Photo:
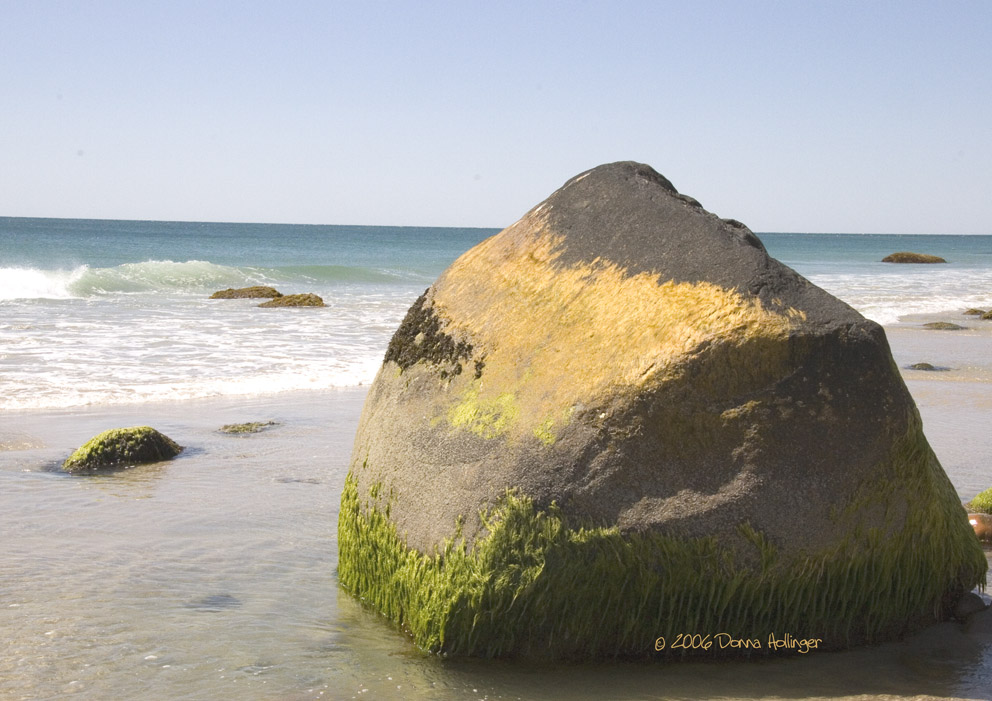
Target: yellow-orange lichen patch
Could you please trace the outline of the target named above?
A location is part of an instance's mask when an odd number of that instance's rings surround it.
[[[605,396],[623,395],[672,376],[683,361],[708,341],[741,345],[755,339],[783,339],[800,316],[787,309],[784,315],[764,308],[759,301],[707,282],[692,283],[661,280],[656,273],[632,274],[614,263],[599,259],[587,264],[565,266],[558,264],[561,240],[544,226],[540,215],[531,214],[509,229],[468,251],[447,270],[435,286],[434,305],[450,332],[471,338],[477,352],[484,356],[485,371],[480,379],[465,379],[449,411],[448,422],[488,438],[505,434],[534,435],[548,445],[573,408]]]

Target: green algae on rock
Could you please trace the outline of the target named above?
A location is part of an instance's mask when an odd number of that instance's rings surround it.
[[[891,263],[924,264],[929,264],[946,263],[947,261],[941,257],[935,255],[910,252],[898,252],[889,255],[882,259],[882,262]]]
[[[323,307],[326,305],[320,296],[310,293],[300,294],[284,295],[258,305],[263,308],[280,307]]]
[[[938,321],[940,322],[931,322],[923,324],[923,328],[930,330],[961,330],[967,328],[950,322]]]
[[[252,298],[279,298],[284,295],[271,287],[265,286],[253,286],[244,288],[230,288],[215,292],[211,295],[210,299],[229,299]]]
[[[173,458],[184,449],[166,436],[148,426],[112,429],[97,435],[75,451],[62,465],[62,470],[69,473],[79,473],[121,469],[147,463],[157,462]]]
[[[650,655],[665,632],[757,636],[772,632],[816,636],[832,649],[894,637],[947,615],[961,594],[983,581],[986,563],[952,487],[922,433],[919,414],[894,363],[882,328],[772,258],[745,225],[713,216],[646,165],[618,162],[580,174],[501,233],[483,242],[455,261],[410,309],[369,392],[358,429],[338,522],[339,580],[348,591],[408,630],[423,649],[450,654],[577,658]]]

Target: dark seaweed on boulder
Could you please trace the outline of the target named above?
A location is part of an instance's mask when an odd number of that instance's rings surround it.
[[[459,374],[462,369],[459,360],[471,358],[473,345],[455,339],[441,330],[441,321],[427,303],[425,291],[410,308],[400,326],[392,338],[387,349],[384,362],[394,361],[402,370],[411,367],[422,359],[437,365],[455,364],[456,368],[449,374]],[[450,373],[445,371],[444,376]]]

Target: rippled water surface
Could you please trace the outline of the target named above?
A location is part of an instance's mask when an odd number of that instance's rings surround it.
[[[982,699],[992,668],[992,635],[985,644],[951,623],[919,641],[841,653],[811,653],[804,657],[746,662],[628,663],[585,665],[540,665],[502,661],[452,661],[424,655],[390,624],[365,610],[337,587],[335,529],[341,488],[364,393],[363,389],[280,395],[279,399],[191,401],[134,408],[20,414],[5,418],[0,440],[11,449],[0,452],[0,590],[4,595],[0,610],[0,698],[173,699],[237,698],[242,699],[378,698],[393,699],[591,699],[827,697],[867,695],[873,699],[918,694]],[[177,460],[106,476],[70,478],[51,469],[76,446],[105,427],[149,422],[188,448]],[[220,425],[246,421],[276,421],[262,433],[240,436],[218,433]]]

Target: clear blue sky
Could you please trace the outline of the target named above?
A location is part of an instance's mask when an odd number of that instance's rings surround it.
[[[502,227],[508,225],[573,175],[603,162],[631,159],[649,163],[713,212],[742,220],[756,231],[992,233],[992,1],[666,2],[589,1],[387,2],[193,2],[0,0],[0,215],[188,220]]]

